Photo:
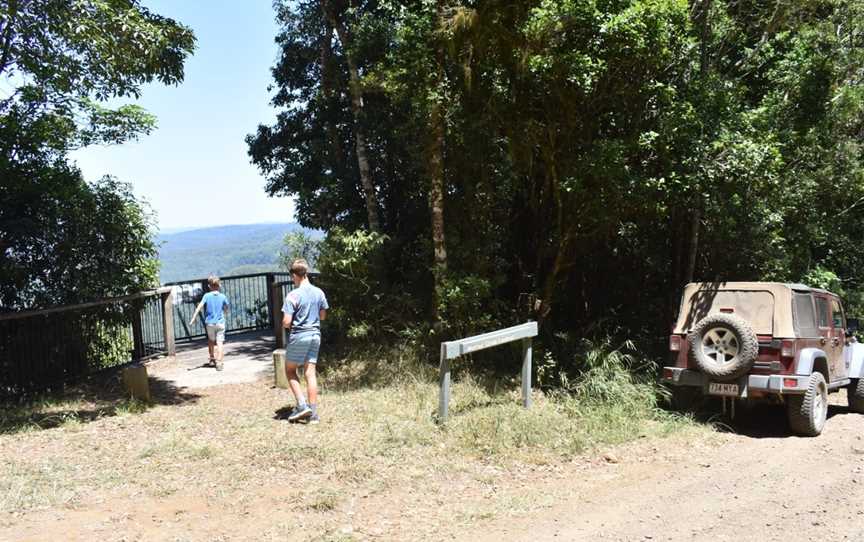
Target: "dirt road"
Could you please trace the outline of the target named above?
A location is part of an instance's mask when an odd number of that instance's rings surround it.
[[[820,540],[864,540],[864,416],[848,413],[845,407],[832,406],[825,430],[818,439],[788,436],[782,408],[764,408],[751,412],[736,430],[739,434],[726,433],[678,450],[669,447],[670,442],[624,451],[623,457],[610,456],[611,464],[575,481],[571,496],[533,516],[488,524],[464,537],[473,541],[530,540],[534,541],[587,540],[645,541],[650,540]],[[833,402],[846,402],[843,393],[831,397]]]

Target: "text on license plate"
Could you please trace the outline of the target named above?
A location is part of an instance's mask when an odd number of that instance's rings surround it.
[[[713,383],[709,383],[709,394],[717,395],[730,396],[738,396],[739,392],[739,388],[738,384],[722,383],[715,383],[711,382]]]

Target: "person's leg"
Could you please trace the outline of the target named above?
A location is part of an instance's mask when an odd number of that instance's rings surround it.
[[[309,416],[312,412],[307,403],[302,390],[297,372],[298,364],[286,360],[285,367],[286,376],[288,380],[290,388],[296,400],[296,406],[288,416],[289,421],[295,421]]]
[[[215,355],[214,351],[216,342],[215,328],[210,325],[205,326],[205,330],[208,340],[209,364],[215,364]]]
[[[310,405],[317,405],[318,391],[317,387],[316,364],[309,361],[304,367],[304,373],[307,389],[308,400]]]
[[[317,409],[318,403],[317,370],[318,354],[320,346],[320,337],[315,337],[310,341],[309,350],[307,356],[307,362],[305,365],[304,374],[307,386],[307,392],[309,400],[309,405],[312,411],[309,419],[310,423],[317,424],[320,420]]]
[[[216,344],[215,348],[216,364],[217,370],[222,370],[223,364],[224,349],[223,349],[225,329],[224,325],[218,325],[216,333]]]

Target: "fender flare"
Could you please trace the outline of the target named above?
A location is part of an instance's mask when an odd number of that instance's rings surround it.
[[[818,348],[804,348],[799,353],[795,366],[795,374],[800,375],[808,375],[812,374],[816,360],[821,358],[827,362],[828,357],[824,351]]]

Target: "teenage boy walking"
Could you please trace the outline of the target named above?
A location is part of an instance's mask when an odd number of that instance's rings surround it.
[[[220,290],[220,279],[212,275],[208,280],[209,291],[202,298],[191,318],[189,323],[190,327],[199,313],[204,309],[205,322],[208,341],[208,347],[210,363],[214,365],[217,371],[223,370],[223,346],[225,334],[225,316],[230,309],[230,305],[227,298]]]
[[[317,387],[316,368],[321,340],[320,322],[325,319],[329,306],[324,292],[310,283],[307,276],[309,267],[305,259],[295,259],[291,265],[290,272],[295,287],[286,297],[282,308],[283,314],[283,327],[290,330],[286,351],[285,364],[286,375],[292,392],[295,397],[297,404],[288,417],[289,421],[297,421],[305,419],[314,424],[319,422],[317,407]],[[303,367],[308,396],[308,404],[303,394],[297,371],[298,367]]]

